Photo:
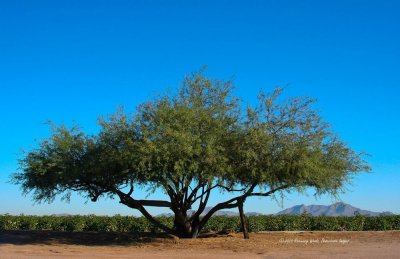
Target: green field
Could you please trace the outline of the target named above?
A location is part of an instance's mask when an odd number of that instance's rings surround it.
[[[88,231],[111,232],[159,232],[160,230],[155,228],[143,217],[122,216],[118,215],[112,216],[97,216],[93,215],[81,216],[35,216],[23,215],[15,216],[6,214],[0,216],[0,230],[41,230],[64,231]],[[372,217],[359,215],[350,217],[310,216],[305,214],[296,216],[291,215],[279,216],[248,216],[249,231],[253,232],[266,231],[371,231],[394,230],[400,230],[400,215]],[[211,218],[203,230],[204,232],[213,231],[240,231],[240,221],[239,217],[216,216]],[[173,223],[173,217],[159,217],[158,219],[167,225],[172,227]]]

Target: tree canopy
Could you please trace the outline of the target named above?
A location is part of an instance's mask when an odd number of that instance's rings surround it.
[[[36,148],[26,153],[20,161],[21,170],[12,176],[13,182],[20,185],[25,193],[33,192],[33,200],[51,202],[58,194],[67,200],[72,192],[77,192],[94,202],[104,196],[116,198],[123,204],[139,211],[154,224],[166,231],[187,237],[196,237],[211,216],[218,210],[243,206],[246,199],[253,196],[269,196],[286,190],[303,191],[309,187],[315,188],[317,194],[328,193],[334,195],[343,190],[353,174],[370,170],[361,153],[355,152],[337,137],[313,107],[314,100],[307,97],[297,97],[281,100],[282,89],[278,88],[271,93],[259,93],[257,105],[244,107],[241,100],[235,95],[232,82],[210,79],[201,72],[188,75],[175,94],[161,96],[140,105],[133,114],[126,114],[122,109],[105,119],[99,118],[100,131],[94,135],[85,134],[79,127],[52,126],[52,135]],[[173,230],[162,224],[146,210],[150,206],[170,208],[175,217]],[[165,193],[165,200],[136,199],[138,186],[149,186],[149,191],[160,189]],[[233,193],[234,197],[215,205],[204,214],[211,194],[221,191]]]

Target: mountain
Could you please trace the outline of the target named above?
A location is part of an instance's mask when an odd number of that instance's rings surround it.
[[[65,213],[62,213],[58,214],[52,214],[49,216],[56,217],[61,217],[74,216],[71,214]]]
[[[374,212],[357,208],[352,206],[352,205],[340,202],[330,205],[297,205],[279,212],[273,215],[300,215],[304,213],[312,214],[310,215],[315,216],[353,216],[357,213],[368,216],[373,216],[394,215],[390,212]],[[220,210],[222,211],[218,211],[213,215],[218,216],[237,216],[240,214],[236,211]],[[253,216],[264,215],[264,214],[256,212],[247,212],[246,215],[249,216]],[[207,214],[212,207],[206,207],[201,216]],[[173,216],[173,213],[164,213],[157,216]],[[190,215],[195,212],[191,210],[187,212],[189,216]]]
[[[235,216],[239,216],[239,213],[235,211],[221,210],[214,213],[214,216],[229,216],[227,217]],[[254,212],[248,212],[244,214],[248,216],[254,216],[263,215],[262,213]],[[201,216],[205,216],[212,208],[213,207],[206,207],[202,213]],[[165,216],[170,217],[168,216],[173,216],[173,213],[163,213],[158,215],[159,216]],[[188,211],[188,215],[190,215],[194,213],[194,211],[190,210]]]
[[[229,216],[227,217],[234,216],[239,216],[239,213],[236,211],[220,210],[215,213],[214,216]],[[261,213],[255,212],[248,212],[244,215],[251,216],[262,215]],[[206,215],[212,208],[213,207],[206,207],[202,214],[200,215],[202,216]],[[192,213],[191,211],[190,213]]]
[[[373,216],[390,215],[393,213],[389,212],[374,212],[357,208],[352,206],[352,205],[340,202],[327,206],[323,205],[309,205],[307,206],[303,204],[294,206],[290,208],[283,210],[274,215],[299,215],[305,213],[311,214],[313,216],[353,216],[358,213],[361,215]]]

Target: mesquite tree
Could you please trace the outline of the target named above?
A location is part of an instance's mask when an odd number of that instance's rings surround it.
[[[121,111],[105,119],[99,119],[100,131],[95,135],[87,135],[78,127],[53,126],[51,137],[41,142],[38,148],[26,153],[20,162],[21,170],[12,176],[14,182],[21,185],[25,193],[33,192],[33,200],[51,202],[58,195],[68,199],[72,192],[77,192],[94,202],[104,196],[115,198],[121,203],[140,212],[157,227],[183,237],[196,237],[213,214],[221,209],[238,208],[243,215],[243,204],[247,198],[254,196],[272,196],[275,192],[302,191],[310,187],[315,188],[317,194],[328,193],[334,195],[341,191],[354,173],[370,170],[360,153],[355,152],[338,139],[312,107],[314,100],[307,98],[296,98],[280,101],[281,88],[269,94],[260,93],[257,106],[243,108],[239,99],[234,96],[231,82],[212,80],[206,77],[200,72],[189,75],[175,94],[156,98],[139,106],[134,114],[128,115]],[[169,208],[174,216],[174,228],[163,225],[145,209],[152,206]],[[161,189],[165,194],[165,200],[140,199],[134,198],[139,186],[146,186],[151,191]],[[209,210],[205,210],[211,195],[222,191],[235,195],[223,202],[216,204]]]

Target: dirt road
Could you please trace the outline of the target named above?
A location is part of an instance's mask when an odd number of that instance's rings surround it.
[[[249,240],[244,240],[240,233],[225,235],[210,234],[196,240],[175,238],[166,236],[138,235],[105,233],[76,233],[33,231],[1,231],[0,236],[0,258],[133,258],[243,258],[400,258],[400,231],[374,232],[294,232],[290,233],[284,232],[252,233]]]

